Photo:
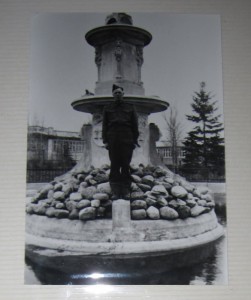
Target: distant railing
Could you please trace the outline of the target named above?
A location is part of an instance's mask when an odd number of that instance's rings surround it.
[[[27,174],[26,179],[27,183],[31,183],[48,182],[52,181],[55,177],[62,175],[71,169],[67,168],[63,168],[65,169],[27,169]]]
[[[175,172],[184,177],[189,181],[198,182],[225,182],[225,172],[224,168],[220,168],[216,170],[212,171],[208,169],[197,168],[183,169],[181,168]]]

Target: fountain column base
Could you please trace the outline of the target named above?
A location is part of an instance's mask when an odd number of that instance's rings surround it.
[[[130,228],[131,223],[130,210],[130,202],[122,199],[118,199],[120,200],[113,201],[112,208],[112,212],[113,230],[116,231],[117,229],[126,228]]]

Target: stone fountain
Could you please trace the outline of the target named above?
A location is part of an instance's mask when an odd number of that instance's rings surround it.
[[[81,160],[71,171],[43,187],[30,201],[27,206],[26,229],[26,254],[29,259],[41,265],[68,273],[91,271],[89,264],[91,258],[94,267],[96,262],[99,266],[99,270],[115,272],[117,268],[140,265],[143,258],[148,260],[148,264],[144,271],[157,264],[153,258],[180,252],[185,253],[213,242],[223,235],[223,228],[218,224],[214,209],[214,199],[207,188],[197,188],[178,175],[165,168],[158,160],[154,145],[155,140],[148,122],[148,116],[152,113],[157,113],[168,109],[168,103],[160,98],[146,96],[141,78],[141,69],[143,62],[143,48],[151,42],[152,37],[149,32],[141,28],[133,26],[132,18],[124,13],[113,13],[106,18],[105,25],[89,30],[85,36],[88,43],[95,48],[95,62],[99,73],[94,95],[87,95],[71,103],[74,109],[83,112],[91,113],[93,117],[92,124],[84,127],[85,149]],[[134,151],[132,168],[133,190],[130,201],[122,200],[111,201],[111,191],[108,180],[109,168],[108,154],[102,143],[102,112],[105,105],[114,101],[111,92],[113,83],[123,86],[125,92],[124,101],[134,104],[138,114],[140,135],[139,140],[140,147]],[[167,267],[160,262],[158,271],[163,271]],[[106,260],[106,264],[100,267],[100,260]],[[188,261],[184,255],[184,264]]]
[[[110,14],[106,19],[106,25],[89,30],[85,36],[88,43],[95,48],[95,61],[98,71],[98,79],[96,83],[95,94],[94,96],[87,95],[83,98],[73,102],[72,107],[76,110],[93,114],[92,125],[92,132],[88,137],[92,140],[87,142],[89,148],[86,152],[90,153],[87,158],[82,160],[79,164],[80,169],[84,167],[88,169],[91,165],[98,167],[105,163],[109,163],[107,151],[103,146],[102,139],[102,114],[104,106],[113,101],[112,92],[112,85],[116,83],[123,87],[125,93],[124,100],[129,103],[133,103],[137,111],[140,131],[139,141],[140,147],[134,150],[133,163],[147,165],[154,162],[154,158],[150,153],[150,135],[148,123],[148,116],[152,113],[160,112],[166,110],[169,104],[157,97],[146,97],[141,79],[141,69],[143,62],[143,48],[151,42],[152,37],[150,33],[144,29],[133,26],[132,19],[129,15],[122,13]]]

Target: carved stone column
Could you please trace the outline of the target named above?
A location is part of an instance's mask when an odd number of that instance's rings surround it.
[[[117,64],[117,67],[115,76],[115,80],[121,80],[122,78],[122,72],[121,63],[123,51],[122,50],[122,40],[117,38],[116,43],[114,54]]]
[[[102,59],[102,51],[101,46],[97,46],[95,49],[95,62],[97,66],[98,74],[98,83],[100,80],[100,71]]]
[[[143,83],[141,81],[141,68],[143,64],[144,61],[143,56],[143,47],[141,46],[136,46],[136,60],[138,68],[138,83],[142,85]]]

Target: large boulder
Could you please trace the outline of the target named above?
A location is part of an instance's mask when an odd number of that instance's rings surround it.
[[[63,185],[63,184],[59,182],[60,183],[55,184],[54,187],[54,192],[58,191],[62,191]]]
[[[54,216],[58,218],[68,218],[69,214],[69,211],[68,210],[60,209],[55,209],[54,212]]]
[[[193,199],[188,199],[186,202],[187,206],[189,206],[191,208],[195,206],[196,206],[197,202]]]
[[[67,209],[67,210],[71,212],[72,210],[76,208],[78,203],[74,201],[70,200],[71,201],[66,201],[65,205]]]
[[[48,205],[43,203],[41,205],[40,203],[33,206],[33,212],[40,215],[44,215],[48,207]]]
[[[142,178],[142,183],[148,185],[152,187],[154,184],[154,177],[150,175],[147,175]]]
[[[174,179],[170,177],[165,177],[164,180],[164,182],[169,183],[171,185],[175,184],[174,183]]]
[[[57,209],[64,209],[65,208],[65,204],[61,202],[59,203],[57,203],[55,207]]]
[[[144,193],[141,191],[136,191],[131,193],[131,198],[132,200],[143,199],[144,197]]]
[[[191,211],[190,207],[189,207],[185,205],[181,205],[183,206],[179,206],[177,209],[177,213],[178,212],[180,218],[183,219],[188,218],[190,215],[190,211]]]
[[[87,199],[83,199],[85,200],[80,200],[82,201],[78,202],[77,207],[79,209],[83,209],[83,208],[91,206],[91,201]]]
[[[79,186],[78,191],[81,195],[83,191],[88,187],[88,183],[84,181],[85,182],[81,182]]]
[[[205,207],[214,208],[215,206],[215,205],[214,201],[210,201],[212,202],[207,202],[207,205],[206,203]]]
[[[91,200],[91,207],[93,207],[98,208],[100,205],[100,200],[96,199],[95,200]]]
[[[105,201],[109,199],[109,198],[108,194],[104,193],[96,193],[93,195],[93,199],[96,199],[101,201]]]
[[[169,203],[168,203],[171,208],[175,209],[179,207],[179,205],[177,201],[178,200],[172,199],[174,200],[169,201]]]
[[[181,180],[181,185],[187,192],[192,193],[194,191],[195,187],[195,186],[184,180],[182,182]]]
[[[69,196],[71,192],[73,192],[74,189],[73,189],[72,185],[68,184],[63,184],[62,187],[62,192],[64,192],[65,196],[68,197]]]
[[[96,209],[93,207],[89,207],[85,208],[81,210],[80,209],[79,215],[79,219],[82,220],[86,220],[95,219],[96,213]]]
[[[177,219],[179,216],[176,210],[173,209],[169,207],[165,206],[166,207],[161,207],[159,211],[160,211],[160,215],[163,219],[172,220]]]
[[[167,172],[163,168],[159,167],[157,167],[154,172],[153,174],[155,178],[156,176],[157,178],[160,177],[165,176]]]
[[[81,173],[77,175],[77,180],[78,178],[79,182],[83,182],[85,180],[86,176],[87,175]]]
[[[141,183],[142,180],[141,179],[138,175],[132,174],[131,176],[132,180],[136,183]]]
[[[49,191],[54,189],[54,186],[51,184],[46,184],[45,186],[40,189],[38,193],[36,198],[39,200],[39,199],[43,199],[47,198],[48,193]]]
[[[33,214],[34,210],[33,212],[33,206],[36,205],[32,203],[28,203],[26,206],[26,213],[31,214]]]
[[[144,171],[143,167],[139,166],[141,167],[138,167],[134,172],[133,170],[133,174],[139,176],[140,177],[144,176]]]
[[[113,193],[112,192],[109,182],[105,182],[105,183],[98,184],[97,188],[97,192],[102,193],[109,194]]]
[[[73,219],[71,220],[75,219],[79,219],[79,210],[76,208],[74,208],[69,214],[69,219]]]
[[[76,192],[72,193],[70,195],[70,200],[73,201],[79,201],[83,199],[82,195],[80,194],[82,193]]]
[[[151,190],[151,186],[141,183],[138,183],[138,187],[144,192],[146,192]]]
[[[87,187],[87,188],[83,190],[81,194],[83,198],[91,200],[92,198],[93,200],[93,196],[96,192],[97,194],[97,188],[94,186],[91,186]]]
[[[152,194],[157,195],[163,195],[167,196],[168,194],[168,193],[164,186],[162,185],[156,185],[152,188],[151,192]]]
[[[171,193],[174,197],[179,198],[185,198],[187,196],[188,192],[181,186],[175,186],[171,188]]]
[[[103,173],[98,173],[94,178],[95,181],[99,184],[106,182],[109,180],[109,176],[107,174]]]
[[[198,199],[197,204],[201,206],[206,206],[207,205],[207,201],[205,200],[199,200]]]
[[[137,220],[145,219],[147,215],[146,214],[146,210],[144,209],[139,209],[137,210],[133,210],[131,211],[131,215],[132,219]]]
[[[157,198],[151,197],[153,196],[148,196],[145,201],[146,201],[147,205],[149,206],[153,206],[157,205]]]
[[[165,188],[168,192],[172,187],[172,184],[168,183],[164,181],[163,180],[162,184]]]
[[[180,199],[175,200],[177,201],[178,206],[185,206],[187,204],[184,200]]]
[[[205,201],[209,202],[213,201],[213,198],[211,194],[209,193],[205,194],[201,194],[201,200],[207,200]]]
[[[147,207],[147,203],[143,200],[134,200],[131,204],[131,208],[132,210],[141,209],[146,209]]]
[[[192,217],[196,217],[199,216],[199,215],[204,213],[204,212],[208,209],[202,206],[197,205],[195,206],[192,208],[191,207],[190,213]]]
[[[65,195],[64,192],[60,191],[56,191],[58,192],[54,192],[53,197],[56,201],[61,201],[65,199]]]
[[[146,211],[148,217],[151,219],[155,220],[160,219],[160,214],[159,210],[155,207],[154,206],[150,206]]]
[[[45,215],[48,217],[54,217],[55,215],[55,208],[53,207],[48,207],[46,210]]]
[[[162,196],[158,196],[157,199],[157,203],[161,206],[167,206],[168,205],[168,201]]]

